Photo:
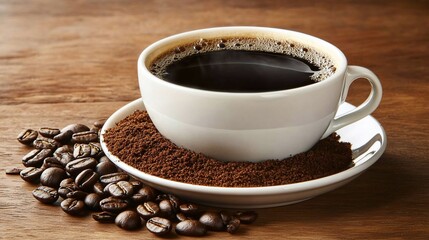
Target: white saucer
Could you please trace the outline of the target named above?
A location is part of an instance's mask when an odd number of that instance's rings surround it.
[[[110,153],[106,145],[101,135],[101,145],[107,157],[120,168],[126,172],[147,184],[162,191],[174,194],[182,198],[198,203],[214,206],[232,208],[259,208],[279,206],[295,203],[309,199],[337,188],[351,181],[377,161],[385,150],[386,146],[386,135],[384,130],[378,121],[371,116],[368,116],[363,119],[341,129],[337,132],[341,137],[342,141],[350,142],[352,146],[354,158],[354,166],[342,172],[325,177],[309,181],[291,184],[265,187],[237,188],[214,187],[195,185],[173,181],[147,174],[132,167],[121,161],[115,156]],[[101,131],[102,135],[109,128],[114,127],[116,123],[132,113],[136,110],[144,110],[145,107],[142,99],[137,99],[116,111],[106,122]],[[351,104],[343,103],[338,112],[342,114],[354,108]]]

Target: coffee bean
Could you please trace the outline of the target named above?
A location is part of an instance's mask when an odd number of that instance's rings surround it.
[[[94,126],[101,129],[105,123],[106,121],[106,119],[100,119],[96,121],[93,123]]]
[[[68,173],[72,176],[76,176],[81,172],[84,170],[88,169],[92,169],[97,165],[97,161],[94,158],[90,157],[85,157],[87,158],[82,158],[74,160],[68,163],[65,168]]]
[[[43,136],[48,138],[52,138],[60,133],[60,130],[56,128],[52,128],[44,127],[39,129],[39,134]]]
[[[68,177],[64,169],[57,167],[50,167],[43,171],[43,172],[40,177],[40,183],[45,186],[54,187],[52,188],[57,188],[59,187],[62,180]]]
[[[56,149],[54,153],[53,152],[53,156],[59,160],[64,167],[70,162],[74,159],[72,151],[73,151],[73,148],[67,145],[65,145]]]
[[[69,130],[67,131],[62,132],[57,135],[53,137],[54,140],[62,144],[66,144],[69,143],[72,137],[73,133],[73,131]]]
[[[130,180],[129,183],[133,186],[133,190],[135,193],[139,191],[143,185],[144,184],[140,181],[136,180]]]
[[[128,181],[129,179],[129,175],[125,173],[121,172],[116,172],[118,173],[114,173],[103,175],[100,178],[100,182],[104,184],[115,183],[121,181]]]
[[[117,215],[113,213],[109,212],[101,212],[92,215],[93,219],[101,223],[114,223]]]
[[[99,210],[100,208],[100,201],[102,200],[102,196],[99,195],[95,193],[91,193],[85,196],[84,202],[87,207],[92,210]]]
[[[40,186],[38,187],[32,191],[33,196],[39,201],[43,203],[48,204],[55,202],[58,198],[59,196],[57,190],[51,187],[45,186]]]
[[[59,144],[54,140],[49,138],[39,138],[33,141],[33,146],[37,149],[55,149],[57,148]]]
[[[20,174],[20,172],[24,169],[20,168],[9,168],[5,170],[5,173],[9,175],[16,175]]]
[[[61,202],[61,206],[62,210],[68,214],[73,215],[81,215],[83,214],[85,209],[85,205],[83,201],[81,200],[76,199],[72,198],[67,198]]]
[[[97,134],[99,137],[100,135],[100,131],[101,129],[97,127],[93,126],[95,127],[91,127],[90,130],[92,132],[98,133]]]
[[[74,179],[70,178],[65,178],[67,179],[63,179],[60,183],[60,187],[65,187],[71,185],[75,185]]]
[[[148,220],[148,219],[159,215],[160,213],[160,209],[158,205],[154,202],[149,201],[142,204],[138,205],[136,209],[143,219]]]
[[[127,181],[120,181],[116,183],[113,183],[109,186],[108,190],[111,195],[115,197],[122,198],[126,198],[130,197],[133,193],[133,186]]]
[[[86,143],[93,142],[97,141],[98,137],[98,135],[96,132],[88,131],[83,131],[85,132],[74,133],[72,136],[72,140],[77,143]]]
[[[161,216],[163,216],[169,218],[174,214],[175,214],[175,210],[173,205],[171,201],[166,199],[159,202],[159,206],[161,214]]]
[[[100,163],[108,161],[109,163],[110,161],[110,160],[107,156],[103,156],[101,157],[100,157],[99,161]]]
[[[78,187],[83,190],[89,190],[93,188],[94,184],[98,181],[99,175],[96,173],[91,169],[88,169],[84,170],[76,176],[75,182]]]
[[[109,195],[110,197],[109,187],[113,184],[115,183],[110,183],[106,185],[105,185],[103,189],[103,194],[105,195]]]
[[[83,143],[76,143],[74,146],[73,156],[76,158],[91,157],[99,157],[102,152],[101,145],[98,143],[87,143],[89,144]]]
[[[107,194],[103,191],[104,187],[100,182],[96,182],[93,187],[94,194],[95,193],[99,195],[104,196]]]
[[[35,149],[31,151],[22,158],[22,162],[24,166],[29,167],[41,167],[45,158],[48,157],[52,156],[53,150],[49,149]]]
[[[43,162],[42,168],[46,169],[52,167],[64,168],[64,167],[58,159],[54,157],[48,157],[44,159]]]
[[[77,191],[72,191],[66,194],[66,197],[69,198],[73,198],[79,200],[85,200],[85,199],[88,194],[88,193],[85,192],[80,190],[75,190]]]
[[[175,230],[177,234],[181,235],[192,236],[202,236],[206,235],[207,231],[206,227],[203,224],[196,220],[184,220],[186,221],[179,222],[176,226]]]
[[[161,194],[156,197],[156,201],[162,202],[160,201],[165,200],[170,200],[170,204],[171,202],[173,212],[177,212],[179,210],[180,200],[179,198],[174,195],[170,194]]]
[[[66,186],[60,186],[59,190],[58,188],[58,193],[61,197],[65,199],[69,193],[77,191],[78,189],[77,185],[73,182],[74,183]]]
[[[142,226],[142,222],[139,215],[136,212],[128,210],[126,211],[124,211],[117,215],[115,219],[115,224],[121,228],[125,229],[126,230],[134,230],[139,228]]]
[[[73,132],[73,133],[77,133],[91,130],[86,125],[80,124],[71,124],[67,126],[62,129],[61,132],[65,132],[69,130]]]
[[[229,212],[225,211],[220,211],[220,215],[224,225],[226,226],[233,218],[231,217],[233,217]]]
[[[146,226],[149,231],[154,234],[159,236],[164,235],[170,232],[172,227],[172,224],[170,220],[164,218],[156,217],[152,217],[154,218],[150,218],[146,223]]]
[[[232,234],[237,232],[240,226],[240,220],[236,218],[233,218],[226,226],[226,230],[227,232]]]
[[[182,221],[188,220],[192,218],[187,217],[184,213],[177,213],[176,216],[177,220]]]
[[[236,211],[235,217],[239,219],[241,223],[245,224],[249,224],[254,222],[257,218],[257,213],[253,211],[238,211],[237,213]]]
[[[200,217],[199,221],[206,226],[208,230],[215,231],[220,231],[224,230],[224,225],[221,217],[219,213],[217,212],[211,211],[209,211],[205,213]]]
[[[137,203],[141,203],[149,201],[152,201],[156,199],[156,190],[149,186],[143,186],[142,188],[138,190],[138,192],[131,197],[134,202]]]
[[[198,205],[191,203],[180,204],[179,208],[181,212],[188,216],[194,216],[198,214],[199,213],[199,209]]]
[[[37,139],[38,133],[37,131],[30,129],[28,129],[23,131],[18,135],[17,140],[21,143],[26,145],[30,145],[34,142],[33,141]]]
[[[120,212],[124,210],[128,207],[128,203],[126,200],[113,197],[107,197],[109,198],[105,198],[100,201],[100,206],[103,211],[115,212],[116,213]]]
[[[95,172],[96,172],[101,176],[106,175],[108,174],[117,172],[117,168],[116,165],[109,161],[104,161],[106,162],[102,162],[98,163],[96,167],[95,168]]]
[[[45,169],[33,167],[27,167],[20,172],[20,175],[23,180],[28,182],[35,183],[39,182],[40,178],[41,175],[44,170]]]

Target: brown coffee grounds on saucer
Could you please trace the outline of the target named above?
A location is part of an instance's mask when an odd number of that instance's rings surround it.
[[[281,185],[306,181],[331,175],[352,167],[352,153],[350,143],[339,142],[339,136],[335,133],[325,139],[321,140],[310,150],[283,160],[268,160],[256,163],[248,162],[222,162],[206,156],[177,146],[164,137],[159,133],[150,119],[146,111],[135,111],[134,113],[117,123],[115,127],[108,129],[104,134],[104,140],[111,153],[127,164],[148,174],[175,181],[199,185],[227,187],[252,187]]]

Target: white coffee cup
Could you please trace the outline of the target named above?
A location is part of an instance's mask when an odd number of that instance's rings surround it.
[[[141,95],[150,117],[160,133],[177,145],[225,161],[258,161],[270,159],[282,159],[308,150],[322,138],[326,137],[335,131],[368,115],[375,110],[381,101],[382,93],[381,83],[375,74],[366,68],[355,66],[348,66],[346,58],[338,48],[328,42],[306,34],[288,30],[260,27],[219,27],[186,32],[165,38],[152,44],[142,52],[138,60],[138,75]],[[181,86],[162,80],[149,71],[150,64],[159,56],[167,51],[199,39],[226,38],[232,37],[262,37],[297,42],[329,57],[334,63],[336,70],[334,74],[317,83],[298,88],[276,91],[252,93],[237,93],[210,91]],[[354,110],[340,116],[335,116],[339,106],[345,101],[351,83],[358,78],[367,79],[371,85],[371,92],[368,98]]]

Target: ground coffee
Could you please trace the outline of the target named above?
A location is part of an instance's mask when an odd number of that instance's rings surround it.
[[[177,146],[161,135],[151,121],[146,111],[135,111],[134,113],[117,123],[115,127],[108,129],[104,135],[104,139],[110,151],[124,162],[146,173],[170,180],[200,185],[228,187],[251,187],[281,185],[305,181],[323,177],[343,171],[351,167],[353,163],[350,143],[339,142],[339,135],[333,134],[325,139],[318,142],[311,150],[283,160],[269,160],[256,163],[248,162],[222,162]]]

